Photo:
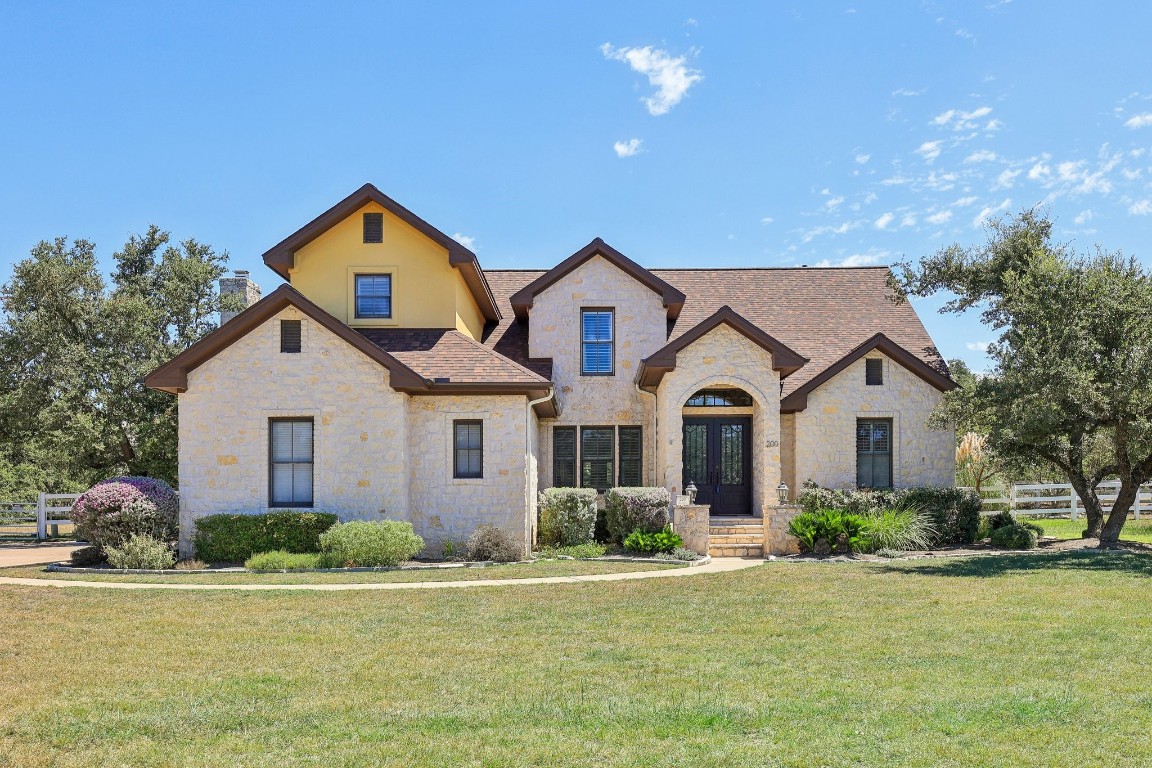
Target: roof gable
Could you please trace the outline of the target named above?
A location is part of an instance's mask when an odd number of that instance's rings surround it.
[[[642,361],[637,376],[639,386],[657,386],[664,374],[676,368],[677,353],[695,342],[720,325],[726,325],[744,336],[754,343],[772,354],[774,370],[780,371],[782,378],[802,367],[808,360],[737,313],[726,304],[713,314]]]
[[[794,412],[804,410],[807,406],[807,400],[810,393],[871,351],[878,350],[920,378],[941,391],[947,391],[956,388],[957,384],[947,375],[894,342],[882,333],[877,333],[781,400],[781,412]]]
[[[468,249],[383,193],[373,185],[367,183],[263,254],[264,263],[285,279],[289,279],[289,270],[294,266],[295,253],[370,202],[374,202],[447,250],[450,265],[460,271],[470,291],[486,320],[498,321],[501,316],[487,281],[475,255]]]
[[[586,246],[518,291],[510,297],[510,303],[518,319],[526,319],[536,296],[595,256],[599,255],[630,276],[660,295],[671,319],[678,317],[685,300],[683,293],[607,244],[601,238],[596,238]]]

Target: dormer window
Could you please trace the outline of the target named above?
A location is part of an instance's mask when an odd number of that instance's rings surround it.
[[[363,213],[363,243],[382,243],[383,239],[383,213]]]
[[[382,319],[390,319],[392,315],[392,274],[356,274],[355,279],[355,319],[373,318]]]

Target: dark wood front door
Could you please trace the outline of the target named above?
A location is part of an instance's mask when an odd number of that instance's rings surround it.
[[[697,487],[696,504],[711,505],[711,515],[751,515],[751,440],[752,426],[750,417],[728,416],[712,417],[686,417],[683,421],[683,488],[692,483]]]

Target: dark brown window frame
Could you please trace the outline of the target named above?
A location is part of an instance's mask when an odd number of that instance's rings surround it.
[[[484,423],[482,419],[453,419],[452,426],[453,479],[465,479],[469,480],[484,479]],[[480,443],[478,448],[466,448],[462,449],[457,446],[457,431],[460,426],[479,426]],[[479,451],[480,463],[480,471],[476,474],[462,474],[459,465],[459,454],[460,450]]]
[[[353,295],[353,315],[355,320],[393,320],[395,315],[394,294],[395,280],[392,272],[355,272],[352,279],[353,283],[352,291]],[[387,315],[361,315],[359,307],[359,277],[384,277],[388,277],[389,290],[388,294],[389,308]]]
[[[280,352],[285,353],[294,354],[302,352],[302,320],[282,319],[280,322]],[[294,346],[286,341],[285,328],[295,326],[295,344]]]
[[[616,324],[615,307],[602,307],[590,306],[580,308],[580,313],[578,327],[578,332],[580,356],[580,370],[581,376],[615,376]],[[611,340],[606,343],[610,345],[610,368],[607,372],[601,371],[590,372],[585,370],[584,359],[585,344],[593,344],[602,345],[606,342],[587,342],[584,338],[584,315],[590,312],[608,312],[611,317]]]
[[[894,425],[894,419],[890,418],[857,417],[855,425],[855,431],[852,442],[856,442],[858,432],[861,423],[874,423],[883,422],[888,425],[888,486],[866,486],[877,489],[891,489],[894,485],[895,448]],[[857,478],[859,477],[860,450],[855,449],[857,468]],[[857,487],[862,488],[859,484],[857,479]]]
[[[638,486],[643,486],[643,464],[644,450],[643,427],[639,425],[617,425],[616,430],[616,477],[619,487]],[[626,430],[636,432],[638,436],[638,452],[635,458],[630,458],[626,460],[637,462],[637,482],[633,484],[626,483],[623,476],[625,459],[622,442]]]
[[[615,425],[583,425],[579,427],[578,464],[578,481],[581,487],[592,487],[599,493],[604,493],[612,487],[612,480],[616,478],[618,464],[617,459],[617,437]],[[610,456],[607,460],[610,464],[606,476],[609,484],[602,490],[593,486],[584,484],[584,468],[585,462],[590,460],[586,458],[584,448],[584,436],[587,431],[600,431],[607,431],[611,433],[611,437],[609,441]],[[605,461],[602,457],[591,461]]]
[[[581,482],[579,458],[580,448],[578,427],[574,426],[553,426],[552,446],[553,456],[552,454],[553,472],[552,483],[554,487],[579,487]],[[559,457],[556,448],[556,435],[559,432],[572,434],[572,457]],[[561,460],[570,465],[572,486],[560,486],[557,481],[558,474],[557,469]]]
[[[884,384],[884,362],[882,358],[865,358],[865,383],[869,386],[879,386]]]
[[[315,444],[316,440],[315,421],[314,417],[302,417],[290,416],[288,417],[269,417],[268,422],[268,507],[272,509],[289,508],[313,508],[315,501]],[[283,463],[297,464],[302,462],[274,462],[273,433],[273,425],[277,422],[309,422],[312,426],[311,460],[309,463],[312,468],[311,499],[306,502],[277,502],[274,498],[274,486],[273,465]]]
[[[384,216],[383,212],[364,212],[362,216],[362,227],[363,243],[368,244],[379,244],[383,242]],[[379,239],[369,239],[369,216],[374,221],[379,221]]]

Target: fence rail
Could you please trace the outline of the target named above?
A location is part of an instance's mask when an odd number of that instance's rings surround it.
[[[983,489],[983,515],[993,515],[1006,509],[1014,515],[1069,515],[1072,520],[1077,520],[1083,509],[1083,502],[1070,484],[1015,483],[1010,486]],[[1136,520],[1140,519],[1142,514],[1152,514],[1152,484],[1142,485],[1130,510]],[[1097,495],[1103,507],[1108,511],[1115,502],[1121,485],[1118,481],[1101,483],[1097,488]]]

